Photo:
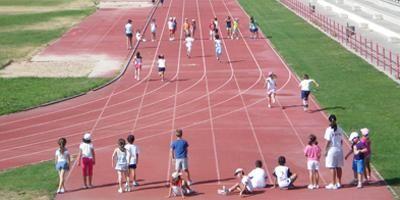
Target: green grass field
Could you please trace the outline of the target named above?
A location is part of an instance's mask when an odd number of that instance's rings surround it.
[[[239,0],[241,4],[249,14],[255,16],[263,32],[268,36],[275,47],[294,71],[299,75],[306,73],[319,82],[321,86],[314,94],[322,107],[327,108],[326,112],[336,114],[340,124],[347,132],[365,127],[371,130],[373,156],[372,161],[388,183],[393,186],[396,191],[400,194],[400,169],[396,161],[400,156],[400,151],[396,150],[400,136],[399,132],[400,128],[400,108],[398,104],[400,97],[400,86],[360,58],[349,52],[336,42],[298,17],[275,0]]]
[[[15,199],[21,200],[40,199],[44,200],[51,199],[55,196],[54,192],[57,188],[58,175],[54,167],[54,161],[48,161],[38,164],[25,166],[20,168],[12,169],[0,172],[0,199],[4,199],[10,200]]]

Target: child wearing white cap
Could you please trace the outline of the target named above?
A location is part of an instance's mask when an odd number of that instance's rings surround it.
[[[367,151],[364,155],[364,167],[365,165],[364,177],[367,183],[370,180],[371,176],[370,157],[371,159],[371,141],[369,135],[369,129],[367,128],[362,128],[360,131],[362,135],[361,139],[361,143],[362,142],[366,145]]]
[[[171,196],[177,197],[175,196],[180,196],[183,198],[187,195],[193,193],[193,192],[187,182],[188,181],[183,180],[181,176],[182,176],[182,174],[178,172],[173,172],[171,176],[171,178],[169,182],[169,191],[168,198],[173,197]]]
[[[346,160],[351,154],[354,154],[352,167],[354,174],[354,179],[353,184],[357,184],[357,188],[362,188],[362,184],[364,171],[364,155],[367,151],[367,149],[364,143],[362,143],[357,132],[352,132],[349,137],[349,141],[352,142],[352,147],[351,149],[345,157]]]
[[[235,175],[238,180],[238,183],[235,184],[227,190],[224,187],[222,190],[218,190],[218,193],[225,195],[229,195],[228,194],[233,192],[238,191],[240,196],[242,197],[247,194],[251,194],[253,191],[253,186],[250,177],[245,175],[244,170],[241,168],[237,168],[234,173],[234,177]]]
[[[93,187],[92,184],[93,169],[93,165],[95,165],[95,153],[93,145],[91,142],[91,134],[89,133],[85,133],[83,137],[82,142],[79,147],[78,166],[82,166],[82,170],[84,186],[85,189]]]

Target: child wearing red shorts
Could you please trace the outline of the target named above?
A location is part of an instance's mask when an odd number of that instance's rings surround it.
[[[93,169],[93,165],[95,165],[95,153],[93,145],[91,142],[91,134],[89,133],[85,133],[83,137],[82,142],[79,147],[79,149],[78,166],[82,166],[82,171],[84,186],[85,189],[93,187],[92,183]]]

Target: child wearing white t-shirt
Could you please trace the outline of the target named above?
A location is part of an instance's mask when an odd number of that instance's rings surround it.
[[[301,89],[301,98],[303,102],[303,107],[304,111],[308,111],[309,104],[308,103],[308,98],[311,92],[311,83],[315,84],[316,87],[319,87],[319,85],[315,80],[308,78],[310,77],[306,74],[304,74],[303,79],[299,84],[299,86]]]
[[[136,169],[138,164],[139,158],[139,148],[135,145],[133,144],[135,140],[135,139],[134,135],[128,135],[127,139],[128,143],[128,144],[125,145],[125,149],[129,152],[129,156],[131,156],[127,159],[130,160],[128,167],[128,175],[129,173],[127,184],[129,184],[130,177],[132,177],[132,184],[133,186],[137,186],[139,185],[136,178],[137,176]]]
[[[266,183],[267,177],[265,170],[262,167],[262,162],[259,160],[258,159],[255,163],[256,168],[251,171],[248,175],[249,178],[250,176],[251,183],[254,189],[255,188],[264,188],[266,187]]]
[[[190,58],[191,54],[192,47],[194,40],[192,36],[191,38],[190,34],[187,38],[186,36],[185,42],[187,50],[187,57]]]
[[[160,54],[158,57],[158,62],[157,60],[158,66],[158,70],[160,78],[161,76],[161,81],[165,81],[165,75],[166,65],[166,61],[163,54]]]
[[[278,159],[278,163],[279,165],[274,169],[274,173],[273,174],[275,178],[274,184],[274,188],[278,185],[280,189],[290,189],[294,187],[293,184],[297,178],[297,175],[291,172],[289,168],[290,167],[285,166],[286,160],[284,156],[280,156]]]
[[[69,171],[70,165],[70,155],[67,148],[66,147],[67,140],[64,138],[60,138],[58,141],[59,148],[56,151],[55,156],[55,160],[56,168],[58,172],[59,176],[59,185],[57,191],[58,194],[64,193],[65,191],[64,182],[65,176],[65,172],[68,171]]]
[[[85,133],[83,137],[83,138],[82,142],[79,147],[78,166],[82,166],[82,171],[84,183],[84,187],[85,189],[93,187],[92,183],[93,171],[93,165],[95,165],[95,153],[93,145],[91,142],[91,134],[89,133]]]
[[[239,181],[227,190],[225,189],[225,185],[222,190],[218,190],[219,195],[220,194],[227,195],[233,192],[238,191],[240,196],[243,197],[246,195],[251,194],[253,191],[253,186],[251,180],[252,179],[248,176],[246,176],[242,168],[237,168],[234,173],[234,175],[238,180]]]

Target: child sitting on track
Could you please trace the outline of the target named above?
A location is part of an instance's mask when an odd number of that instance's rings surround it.
[[[60,138],[58,141],[59,149],[56,150],[55,156],[55,160],[56,168],[58,172],[59,176],[59,185],[57,191],[58,194],[61,194],[65,192],[64,182],[65,176],[66,171],[69,171],[70,165],[70,155],[67,148],[66,147],[67,140],[64,138]]]
[[[187,182],[188,181],[183,180],[181,176],[182,174],[178,172],[173,172],[171,176],[172,179],[169,182],[169,191],[168,198],[172,197],[180,196],[184,199],[185,195],[192,194],[193,192]]]
[[[224,189],[218,191],[219,194],[227,195],[236,191],[238,191],[240,196],[243,197],[246,195],[251,194],[253,191],[253,186],[249,176],[246,176],[242,168],[237,168],[234,173],[234,175],[238,180],[239,181],[227,190],[224,185],[223,188]]]
[[[297,175],[291,172],[289,168],[290,167],[285,166],[286,162],[286,160],[284,156],[280,156],[278,159],[278,162],[279,166],[277,166],[274,170],[273,174],[275,178],[273,189],[274,188],[278,185],[280,189],[290,189],[294,188],[294,185],[293,184],[297,178]]]

